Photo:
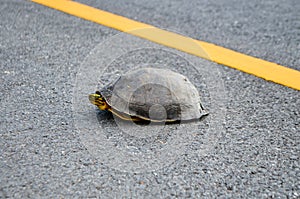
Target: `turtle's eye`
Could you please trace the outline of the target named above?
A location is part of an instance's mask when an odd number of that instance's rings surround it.
[[[94,93],[100,95],[102,94],[98,91],[97,91]]]

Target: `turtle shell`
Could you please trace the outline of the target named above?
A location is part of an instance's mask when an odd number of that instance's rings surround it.
[[[147,68],[142,68],[131,71],[121,76],[115,81],[100,90],[100,92],[112,109],[114,109],[122,113],[148,120],[155,121],[168,121],[191,120],[200,118],[203,116],[208,114],[208,112],[204,110],[200,100],[200,97],[198,92],[194,85],[184,76],[167,69]]]

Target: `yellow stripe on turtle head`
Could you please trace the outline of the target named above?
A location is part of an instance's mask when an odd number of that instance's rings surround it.
[[[89,101],[93,104],[97,106],[100,110],[108,110],[109,108],[109,107],[106,101],[99,92],[95,92],[97,93],[90,94],[89,97]]]

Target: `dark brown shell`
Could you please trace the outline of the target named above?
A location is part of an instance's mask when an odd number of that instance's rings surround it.
[[[131,71],[120,77],[114,82],[103,88],[100,92],[110,106],[114,109],[118,111],[129,115],[151,120],[156,121],[167,121],[188,120],[197,119],[209,113],[203,109],[198,92],[194,85],[184,76],[167,69],[148,68],[136,69],[138,70]]]

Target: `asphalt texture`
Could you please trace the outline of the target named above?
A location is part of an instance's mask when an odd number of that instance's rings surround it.
[[[117,31],[28,1],[1,0],[0,35],[1,99],[0,112],[0,198],[212,198],[300,198],[300,92],[196,57],[191,56],[121,34]],[[297,0],[281,1],[238,1],[234,0],[196,1],[149,1],[132,0],[128,1],[84,1],[85,4],[198,39],[214,43],[237,51],[300,70],[300,4]],[[122,73],[140,65],[154,64],[159,67],[168,67],[187,76],[200,91],[204,103],[210,112],[210,116],[194,123],[166,125],[162,130],[160,126],[132,126],[116,120],[109,114],[97,111],[87,100],[87,95],[97,87],[97,80],[105,82],[111,80],[115,71]],[[96,72],[94,66],[88,63],[102,62],[106,67]],[[119,53],[120,48],[129,53]]]

